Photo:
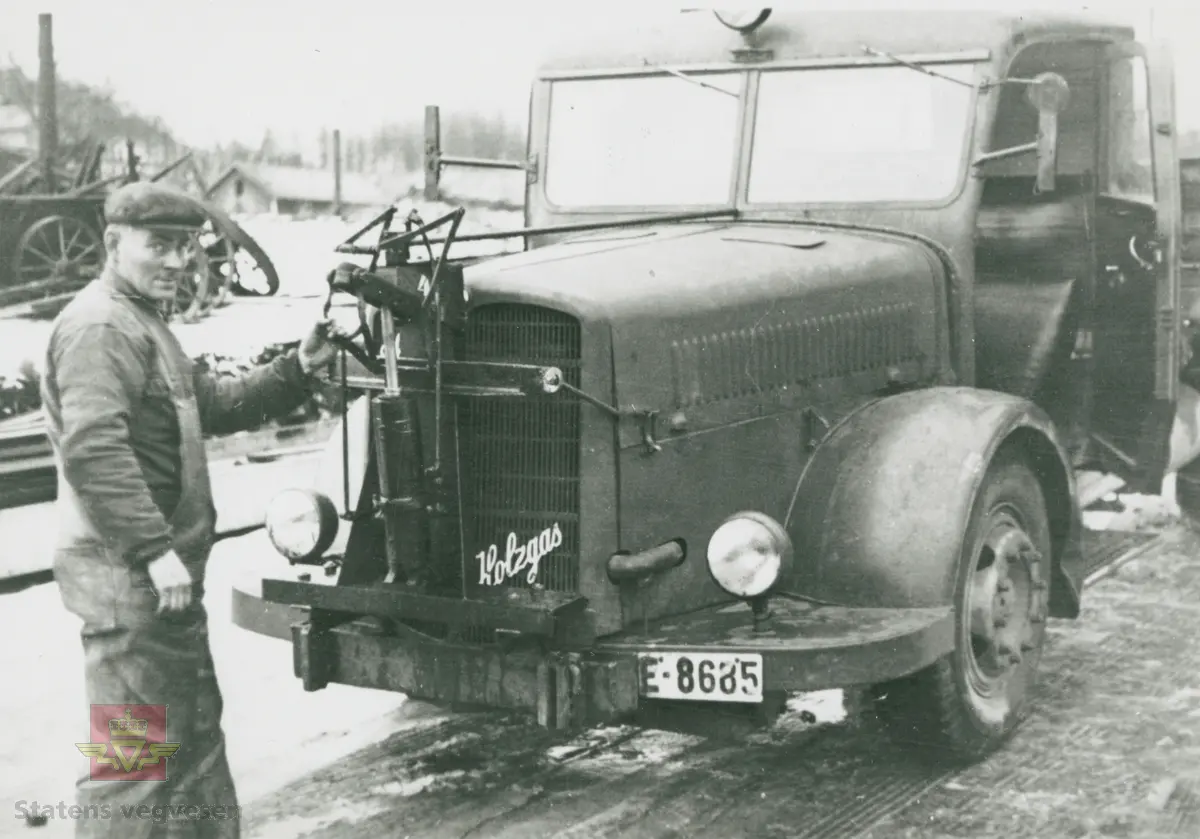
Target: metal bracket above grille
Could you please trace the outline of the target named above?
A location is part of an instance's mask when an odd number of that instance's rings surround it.
[[[543,395],[547,393],[545,382],[556,372],[556,368],[529,364],[447,360],[442,362],[443,392],[449,395],[466,396],[524,396]],[[435,389],[434,373],[426,360],[401,358],[396,362],[400,389],[420,393],[433,393]],[[385,386],[382,377],[347,376],[348,387],[379,390]]]

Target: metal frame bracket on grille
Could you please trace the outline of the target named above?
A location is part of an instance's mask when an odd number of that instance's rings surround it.
[[[466,599],[417,594],[389,585],[356,585],[332,586],[281,580],[265,579],[262,584],[262,597],[264,601],[353,614],[485,627],[543,637],[555,637],[563,628],[562,623],[581,614],[588,602],[579,594],[546,591],[534,593],[515,589],[506,590],[503,596],[492,599]]]
[[[449,395],[515,397],[546,394],[544,380],[557,370],[552,367],[514,363],[443,360],[442,365],[442,390]],[[401,357],[396,361],[399,386],[404,390],[419,393],[433,393],[436,385],[435,376],[425,360]],[[379,390],[385,385],[378,377],[347,376],[347,386]]]
[[[614,406],[566,382],[561,370],[557,367],[514,363],[469,361],[442,361],[443,391],[450,395],[473,396],[514,397],[553,394],[564,391],[606,412],[615,420],[627,417],[637,420],[647,453],[662,451],[657,439],[658,410]],[[435,389],[434,376],[423,359],[397,358],[397,371],[400,387],[414,392],[433,393]],[[381,379],[347,375],[347,386],[379,390],[383,385]]]
[[[623,417],[631,417],[639,422],[643,443],[648,453],[661,452],[661,447],[657,441],[656,429],[659,411],[654,409],[622,408],[610,405],[595,397],[561,380],[561,375],[560,380],[547,382],[546,386],[547,392],[553,392],[561,388],[605,411],[618,421]],[[550,391],[550,387],[554,387],[554,391]]]
[[[641,410],[634,413],[635,417],[640,421],[643,443],[648,453],[660,452],[662,448],[657,441],[657,420],[659,412],[655,410]]]

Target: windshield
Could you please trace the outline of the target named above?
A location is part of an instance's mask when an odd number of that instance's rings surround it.
[[[759,86],[748,194],[749,203],[802,203],[892,201],[919,202],[944,198],[956,187],[961,169],[972,100],[972,88],[920,73],[906,67],[889,66],[763,72]],[[943,74],[969,83],[973,73],[971,65],[957,64],[937,68]]]
[[[753,133],[748,199],[752,203],[840,203],[880,201],[922,202],[945,198],[954,188],[960,175],[972,100],[972,88],[901,66],[767,70],[761,75]],[[664,73],[650,76],[555,81],[551,86],[548,150],[544,168],[546,198],[558,207],[675,206],[728,205],[737,157],[739,98]],[[689,73],[691,78],[734,94],[740,94],[743,72]],[[965,63],[937,66],[938,73],[972,83],[973,66]]]
[[[546,172],[546,199],[562,207],[638,206],[728,205],[736,156],[739,98],[667,75],[662,76],[558,81],[551,86],[550,125]],[[698,80],[734,94],[741,93],[742,73],[695,74]]]

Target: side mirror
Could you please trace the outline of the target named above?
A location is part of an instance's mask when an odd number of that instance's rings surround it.
[[[1039,113],[1038,135],[1036,141],[980,154],[973,162],[973,166],[978,167],[990,162],[1035,152],[1037,157],[1037,173],[1035,191],[1039,193],[1053,191],[1055,186],[1058,138],[1058,115],[1066,106],[1069,99],[1069,89],[1067,81],[1057,73],[1045,72],[1032,79],[1011,78],[987,84],[987,90],[1008,84],[1027,84],[1026,98]]]
[[[1036,189],[1039,193],[1054,191],[1057,160],[1058,132],[1058,114],[1065,109],[1069,100],[1069,87],[1067,81],[1058,73],[1046,72],[1039,75],[1032,80],[1027,91],[1028,101],[1038,110],[1037,169]]]

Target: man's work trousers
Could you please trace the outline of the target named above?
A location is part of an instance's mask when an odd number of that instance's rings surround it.
[[[240,836],[240,812],[227,760],[221,721],[223,702],[216,678],[208,640],[207,617],[202,605],[195,602],[185,613],[163,613],[153,621],[130,628],[83,632],[86,687],[89,704],[134,704],[167,705],[167,742],[180,744],[179,750],[167,759],[167,781],[91,781],[87,775],[78,783],[78,802],[85,816],[77,824],[77,836],[92,839],[147,839],[151,837],[235,839]],[[88,814],[102,814],[107,817],[88,818]]]

